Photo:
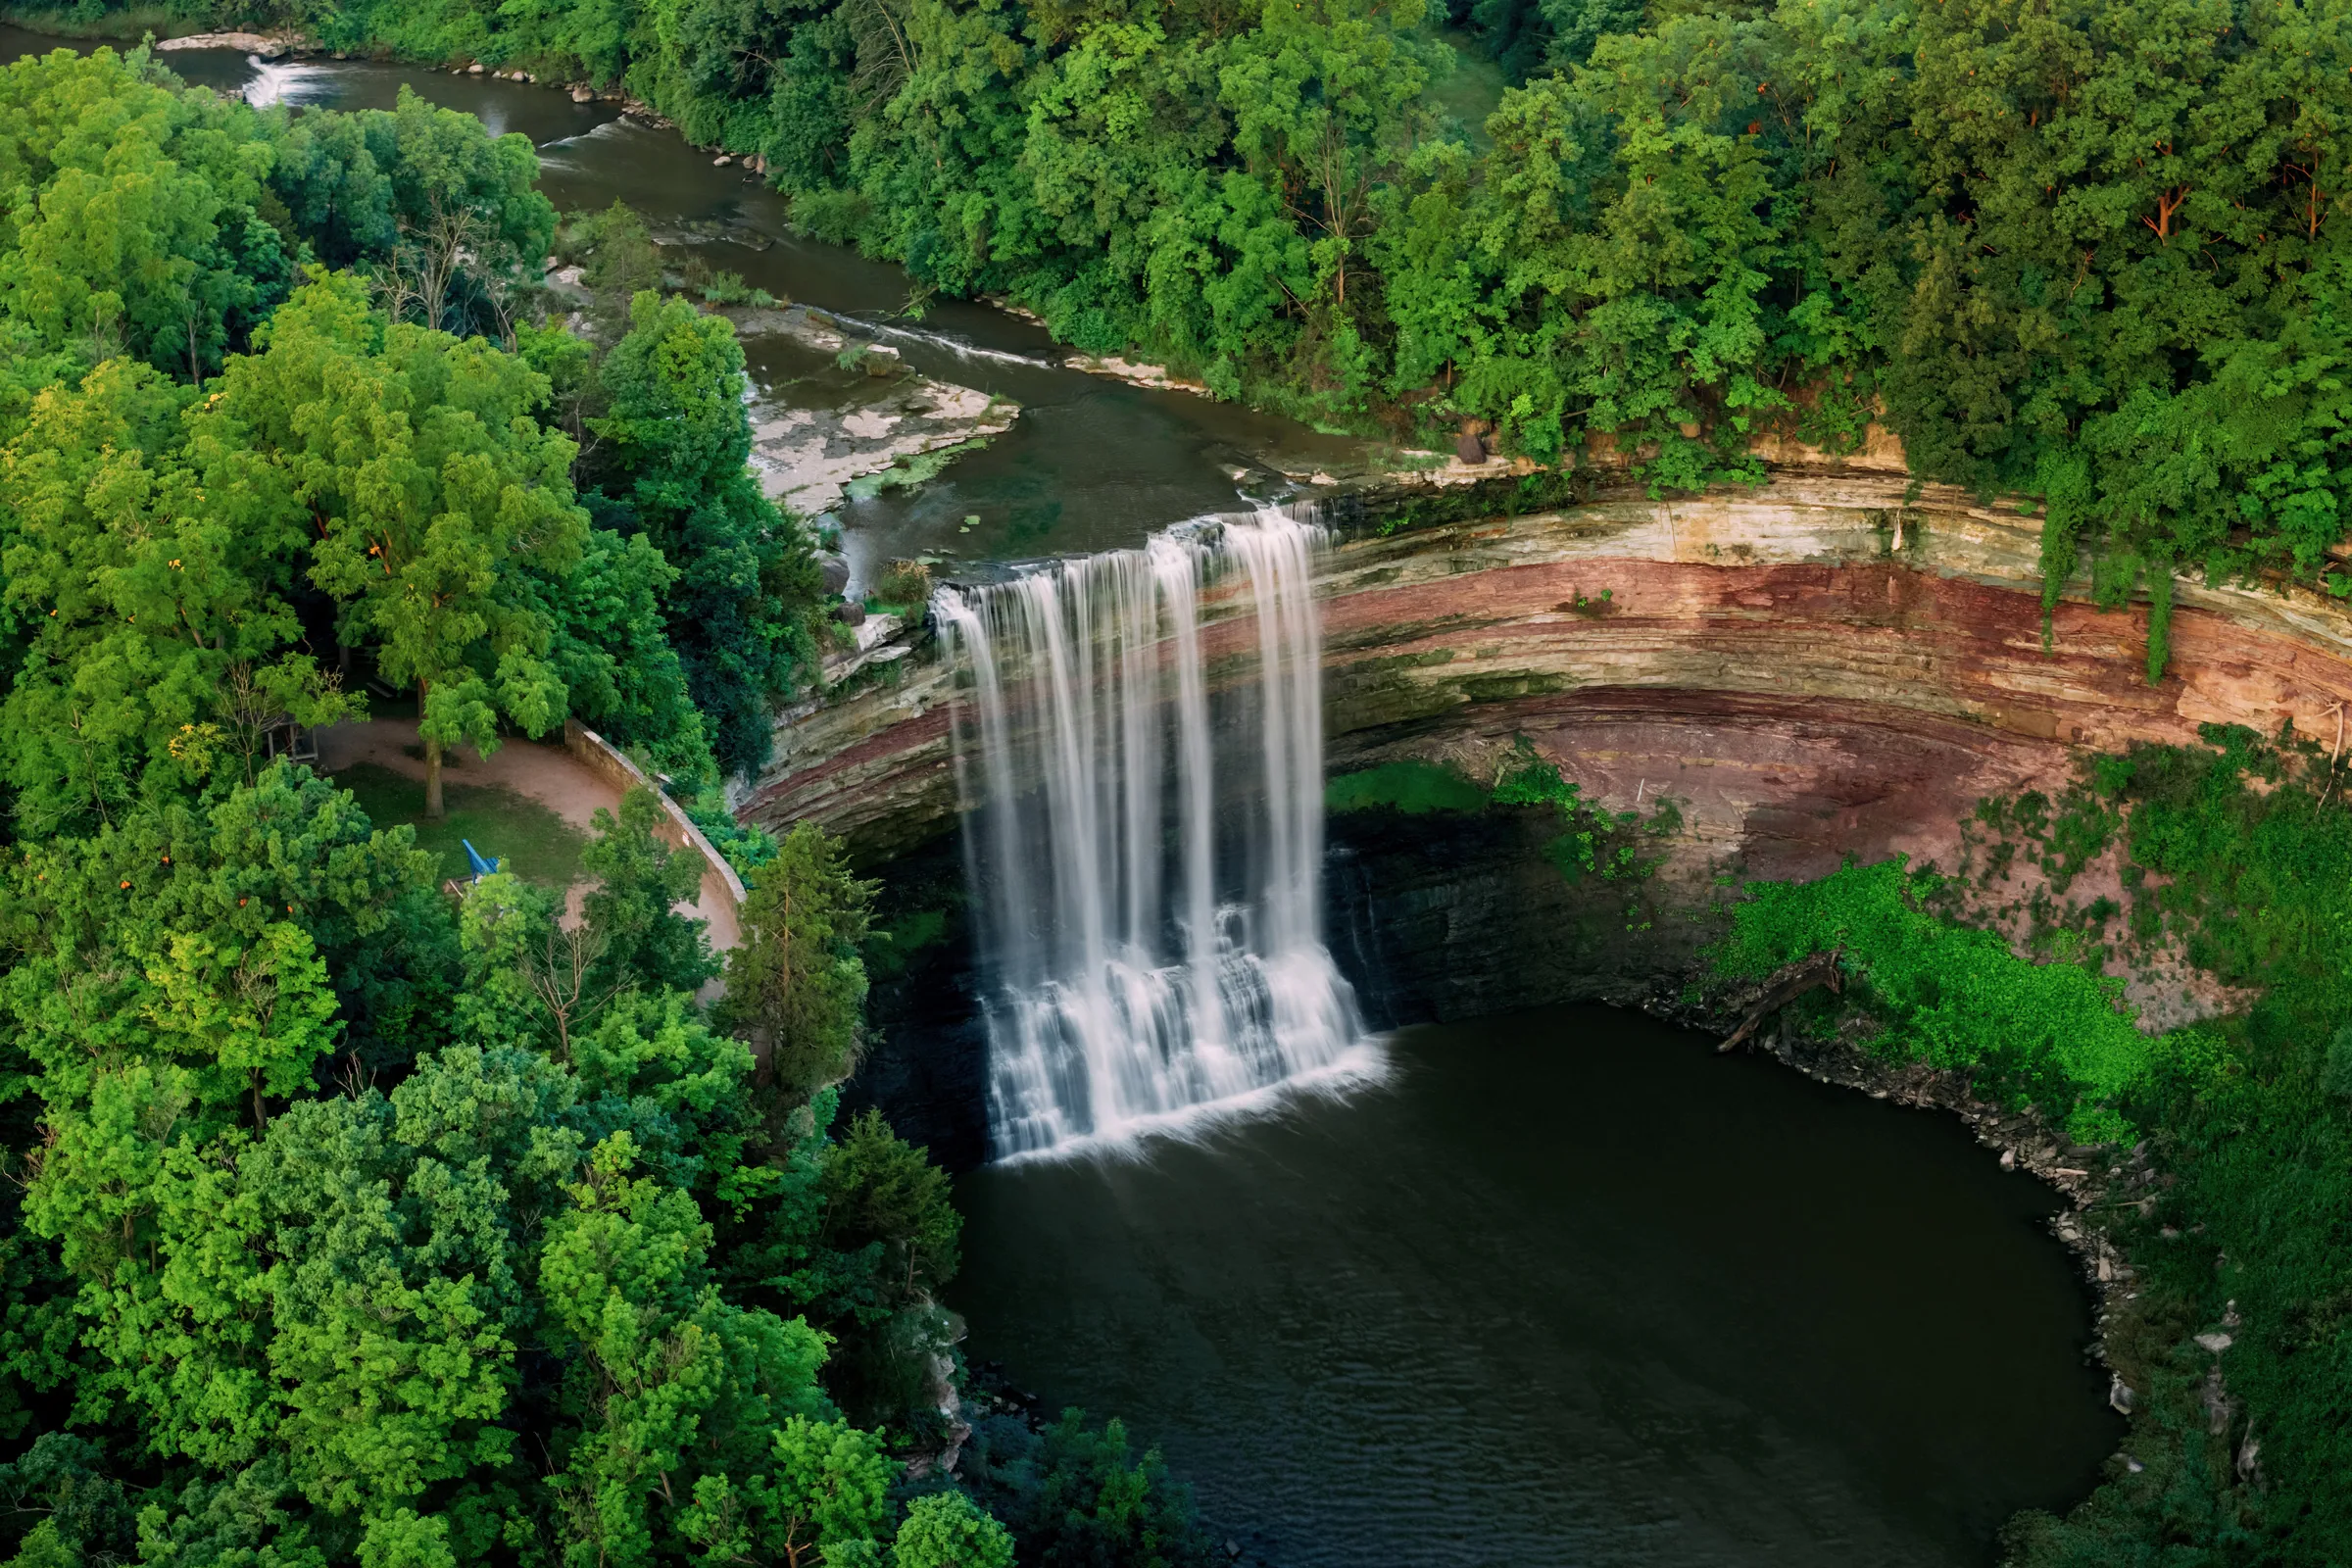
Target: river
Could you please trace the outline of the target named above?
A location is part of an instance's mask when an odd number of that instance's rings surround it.
[[[195,50],[162,57],[183,79],[292,107],[390,108],[404,84],[431,102],[476,116],[492,133],[522,133],[540,152],[543,189],[561,212],[602,210],[620,198],[643,214],[662,238],[706,252],[709,262],[785,299],[824,307],[897,348],[920,374],[1017,400],[1023,411],[1013,428],[911,495],[900,490],[846,504],[837,514],[856,565],[929,551],[970,560],[1023,559],[1138,544],[1153,527],[1239,505],[1234,469],[1347,465],[1363,445],[1183,391],[1150,389],[1067,368],[1043,328],[982,304],[945,300],[908,318],[909,282],[900,269],[790,233],[781,198],[737,164],[721,168],[674,134],[624,117],[613,102],[575,103],[562,90],[500,78],[368,62],[318,59],[263,64],[235,51]],[[787,404],[805,358],[791,343],[751,337],[745,345],[758,395]],[[0,61],[88,40],[65,40],[0,26]]]
[[[1385,1082],[1116,1155],[988,1167],[962,1180],[967,1260],[953,1300],[970,1323],[970,1352],[1049,1401],[1122,1416],[1192,1481],[1218,1529],[1279,1564],[1952,1564],[1987,1562],[1999,1523],[2020,1506],[2063,1507],[2087,1490],[2122,1432],[2085,1358],[2090,1298],[2045,1223],[2059,1200],[2028,1176],[2003,1172],[1956,1122],[1834,1090],[1632,1014],[1581,1007],[1405,1031],[1388,1040]],[[238,54],[173,55],[186,78],[297,105],[389,107],[401,85],[534,141],[559,209],[604,208],[617,197],[752,283],[864,323],[925,374],[1018,400],[1016,426],[920,491],[845,504],[838,520],[869,558],[927,550],[1017,559],[1130,545],[1166,523],[1237,505],[1236,467],[1347,462],[1361,446],[1181,392],[1147,390],[1065,368],[1042,329],[985,306],[946,302],[908,320],[904,273],[789,232],[779,201],[756,179],[601,104],[519,82],[366,63],[257,64]],[[794,355],[756,338],[746,345],[761,397],[788,398]],[[59,42],[0,27],[0,61]]]

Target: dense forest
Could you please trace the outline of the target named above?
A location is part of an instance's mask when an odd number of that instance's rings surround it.
[[[1116,1427],[981,1419],[945,1475],[958,1223],[942,1175],[876,1117],[840,1118],[836,1089],[860,1051],[871,892],[822,834],[737,829],[722,783],[765,759],[772,707],[811,681],[827,632],[812,542],[747,476],[742,354],[726,321],[673,296],[628,213],[558,220],[527,144],[406,96],[395,111],[285,115],[187,90],[145,55],[96,51],[0,71],[0,1549],[28,1567],[203,1564],[1194,1564],[1209,1553],[1179,1488]],[[1660,491],[1759,478],[1759,435],[1849,448],[1874,421],[1901,436],[1914,470],[2041,512],[2050,593],[2083,569],[2108,604],[2188,573],[2292,579],[2340,592],[2352,275],[2336,205],[2352,155],[2352,12],[2294,0],[1482,0],[1440,16],[1409,0],[1082,7],[1052,0],[360,0],[176,11],[179,24],[289,25],[325,47],[515,67],[631,92],[703,143],[758,156],[806,230],[902,263],[922,297],[1004,295],[1086,349],[1144,353],[1299,418],[1425,441],[1469,423],[1543,464],[1624,462]],[[2112,1348],[2141,1390],[2139,1459],[2068,1519],[2021,1519],[2007,1546],[2035,1564],[2333,1562],[2345,1549],[2352,1364],[2344,837],[2333,758],[2217,732],[2214,750],[2112,760],[2067,800],[1989,808],[1984,829],[2060,867],[2120,843],[2140,870],[2137,939],[2176,938],[2258,1004],[2213,1027],[2143,1040],[2082,967],[2029,963],[1963,926],[1899,866],[1758,894],[1718,958],[1737,977],[1837,944],[1889,1050],[1990,1075],[2096,1145],[2143,1138],[2169,1169],[2163,1196],[2115,1218],[2150,1282]],[[722,960],[671,906],[698,873],[659,840],[644,793],[603,822],[579,922],[511,874],[446,899],[435,860],[270,739],[271,735],[412,702],[435,809],[444,756],[584,720],[655,768],[747,876],[746,943]],[[2195,1339],[2245,1316],[2231,1378],[2269,1425],[2238,1448]],[[585,332],[549,322],[541,267],[551,252],[587,258]],[[1448,114],[1466,59],[1508,82],[1491,113]],[[2110,941],[2111,909],[2043,930],[2049,957]],[[159,20],[87,0],[55,15],[81,28]]]
[[[861,1048],[871,889],[812,826],[777,839],[726,818],[717,780],[763,756],[773,701],[808,682],[821,597],[809,542],[747,473],[741,352],[726,321],[642,284],[647,245],[624,212],[602,222],[591,332],[545,324],[531,292],[557,228],[527,144],[406,96],[395,111],[269,115],[179,84],[140,53],[28,58],[0,74],[0,1553],[45,1564],[850,1563],[1194,1562],[1203,1549],[1182,1494],[1117,1426],[956,1418],[955,1329],[934,1294],[956,1269],[959,1226],[943,1174],[872,1114],[840,1118],[837,1089]],[[598,815],[576,920],[548,887],[501,870],[452,900],[413,826],[373,824],[352,794],[278,755],[286,727],[359,716],[371,701],[415,703],[427,818],[440,812],[444,754],[589,720],[663,772],[748,877],[743,941],[721,957],[678,908],[703,867],[657,836],[658,802],[640,787]]]
[[[1756,474],[1750,440],[1770,429],[1837,449],[1876,418],[1901,436],[1917,475],[2028,497],[2043,512],[2053,583],[2091,564],[2104,600],[2146,586],[2164,608],[2174,572],[2273,573],[2345,586],[2327,554],[2343,535],[2347,243],[2334,212],[2352,163],[2352,16],[2316,0],[1483,0],[1442,17],[1417,0],[1192,0],[1156,7],[1001,0],[403,0],[224,2],[189,15],[292,25],[328,46],[514,66],[629,90],[702,142],[760,157],[807,229],[903,263],[919,292],[1008,295],[1088,350],[1138,350],[1310,420],[1418,434],[1483,419],[1502,446],[1542,461],[1605,450],[1665,488]],[[1493,56],[1518,80],[1478,123],[1443,113],[1461,50]]]

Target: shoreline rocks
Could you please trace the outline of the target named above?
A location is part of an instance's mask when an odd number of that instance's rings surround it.
[[[797,307],[730,313],[746,340],[774,335],[837,362],[788,382],[801,396],[762,396],[755,406],[753,457],[764,493],[779,505],[810,517],[830,510],[864,487],[922,482],[960,450],[1009,430],[1020,415],[1019,405],[983,392],[910,373],[894,348],[854,339],[827,312]]]

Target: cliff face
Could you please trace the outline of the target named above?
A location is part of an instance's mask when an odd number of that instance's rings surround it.
[[[2036,558],[2038,521],[1935,486],[1907,502],[1899,473],[1792,468],[1758,490],[1660,503],[1622,493],[1560,512],[1343,540],[1326,562],[1327,738],[1334,772],[1404,757],[1457,760],[1476,768],[1515,736],[1528,736],[1601,803],[1620,809],[1675,799],[1690,832],[1677,859],[1762,876],[1816,874],[1849,854],[1948,858],[1955,817],[1984,793],[2062,781],[2080,750],[2187,739],[2214,720],[2332,738],[2352,687],[2352,615],[2319,594],[2179,586],[2168,675],[2145,684],[2146,609],[2099,612],[2075,595],[2057,605],[2045,642]],[[895,680],[811,709],[779,728],[776,758],[740,807],[745,818],[774,825],[808,816],[848,835],[866,859],[887,858],[953,824],[956,793],[944,668],[926,649],[891,667]],[[1203,639],[1212,656],[1242,654],[1247,628],[1228,620]]]
[[[1490,777],[1501,752],[1526,737],[1606,808],[1647,810],[1671,799],[1683,823],[1636,906],[1621,884],[1565,881],[1540,855],[1557,824],[1541,808],[1451,817],[1350,812],[1331,820],[1328,937],[1376,1025],[1472,1015],[1570,997],[1638,1001],[1710,936],[1723,878],[1817,876],[1850,857],[1956,863],[1958,820],[1985,794],[2063,785],[2085,751],[2192,739],[2207,721],[2297,730],[2331,743],[2352,691],[2352,616],[2319,595],[2179,586],[2169,673],[2146,684],[2146,609],[2101,612],[2077,596],[2058,603],[2044,637],[2035,520],[1934,488],[1907,502],[1899,473],[1791,469],[1757,491],[1660,504],[1623,493],[1565,511],[1341,540],[1324,564],[1327,753],[1333,773],[1405,758],[1454,761]],[[741,806],[745,817],[773,825],[810,817],[849,837],[861,858],[925,882],[907,906],[953,904],[959,877],[948,671],[927,646],[887,668],[891,682],[837,696],[780,727],[775,760]],[[904,1130],[960,1165],[984,1149],[970,958],[958,934],[875,997],[885,1042],[852,1093],[887,1103]],[[1203,635],[1212,674],[1244,666],[1254,635],[1228,592]]]

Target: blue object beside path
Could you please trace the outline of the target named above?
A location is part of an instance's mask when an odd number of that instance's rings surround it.
[[[474,849],[469,840],[460,840],[469,861],[475,880],[498,872],[501,862],[499,858],[486,858]]]

